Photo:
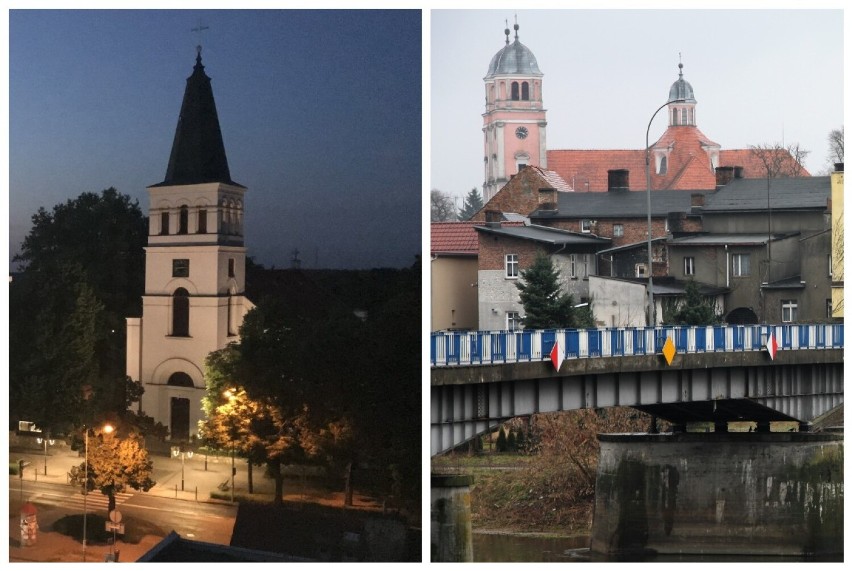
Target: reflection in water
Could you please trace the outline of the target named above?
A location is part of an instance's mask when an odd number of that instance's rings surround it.
[[[473,537],[474,562],[565,562],[586,560],[589,551],[583,551],[579,559],[575,550],[589,548],[590,536],[562,537],[546,537],[523,535],[497,534],[484,534],[474,532]]]

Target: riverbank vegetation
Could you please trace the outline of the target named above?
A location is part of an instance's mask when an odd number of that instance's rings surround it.
[[[472,522],[474,529],[498,530],[517,533],[544,533],[566,535],[590,533],[599,450],[597,435],[603,433],[646,432],[652,424],[651,416],[627,407],[617,408],[580,410],[558,413],[539,414],[513,420],[503,426],[504,434],[500,436],[500,431],[485,436],[463,449],[432,459],[433,471],[453,471],[473,474],[474,480],[471,495]],[[498,450],[497,442],[519,442],[523,443],[514,450]]]

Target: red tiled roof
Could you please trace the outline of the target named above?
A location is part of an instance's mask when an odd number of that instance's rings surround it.
[[[474,256],[478,255],[478,236],[474,226],[484,226],[485,224],[481,222],[459,221],[461,222],[431,222],[431,254],[456,255],[469,255]],[[522,222],[503,222],[502,226],[523,226]]]
[[[645,165],[645,153],[642,149],[634,150],[547,150],[548,168],[560,175],[575,191],[604,192],[608,190],[608,171],[614,169],[629,170],[629,190],[646,190]],[[670,126],[653,147],[671,146],[666,175],[651,174],[651,187],[655,190],[665,189],[674,190],[711,190],[715,188],[716,176],[705,147],[719,147],[695,126]],[[742,177],[747,178],[761,178],[766,176],[765,170],[755,155],[748,148],[719,151],[719,166],[743,166]],[[810,176],[804,169],[801,176]]]
[[[478,251],[478,237],[474,226],[483,224],[465,221],[466,222],[431,222],[431,254],[453,254],[476,255]]]

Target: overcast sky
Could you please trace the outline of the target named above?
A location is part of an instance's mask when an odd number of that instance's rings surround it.
[[[770,143],[797,144],[811,152],[804,164],[813,175],[827,170],[828,134],[843,125],[843,14],[842,10],[504,10],[432,10],[431,17],[431,187],[461,197],[476,185],[481,194],[483,178],[483,146],[484,78],[492,56],[505,46],[505,20],[512,29],[517,14],[520,41],[532,51],[543,74],[543,101],[547,114],[547,145],[549,149],[644,149],[646,131],[653,112],[667,100],[670,87],[678,78],[678,62],[682,56],[684,77],[695,89],[697,127],[725,150]],[[666,128],[666,115],[660,112],[652,124],[650,139],[653,143]]]
[[[9,12],[10,34],[9,94],[10,116],[10,250],[13,255],[31,226],[31,216],[41,205],[47,209],[87,191],[99,192],[111,186],[137,199],[147,215],[147,187],[164,179],[187,77],[193,72],[196,44],[203,44],[203,63],[212,83],[232,179],[247,187],[245,226],[247,253],[266,266],[288,267],[292,250],[299,248],[304,267],[343,268],[408,267],[421,251],[421,11],[108,11],[14,11]],[[200,25],[210,28],[199,35],[190,30]]]

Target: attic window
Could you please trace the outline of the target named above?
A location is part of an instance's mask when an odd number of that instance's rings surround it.
[[[581,231],[584,233],[590,233],[591,231],[592,221],[588,219],[585,219],[581,220]]]
[[[657,174],[662,175],[668,174],[667,173],[667,158],[666,156],[662,156],[659,162],[658,170]]]

